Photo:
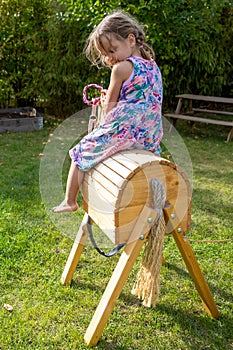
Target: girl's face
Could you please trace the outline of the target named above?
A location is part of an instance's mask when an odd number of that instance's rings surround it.
[[[136,46],[136,42],[135,37],[133,34],[129,34],[129,36],[125,39],[120,40],[118,39],[113,35],[111,36],[110,40],[107,38],[103,36],[101,39],[102,47],[104,47],[100,49],[101,54],[105,57],[105,62],[110,66],[112,66],[118,62],[125,60],[128,57],[133,55],[140,56],[140,53]]]

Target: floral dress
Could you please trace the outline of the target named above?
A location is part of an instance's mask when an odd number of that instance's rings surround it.
[[[142,149],[150,151],[158,155],[161,151],[160,144],[163,135],[161,110],[162,106],[162,95],[163,91],[161,74],[159,69],[154,60],[148,60],[134,56],[125,59],[133,63],[133,71],[130,77],[122,85],[118,101],[116,105],[106,116],[104,122],[83,138],[75,147],[70,150],[70,157],[81,170],[86,171],[92,168],[102,160],[121,150],[136,149]]]

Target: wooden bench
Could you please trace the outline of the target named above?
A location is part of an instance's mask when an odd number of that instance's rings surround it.
[[[164,114],[165,117],[173,119],[173,125],[175,125],[177,119],[188,120],[192,122],[201,122],[209,124],[222,125],[227,127],[231,127],[231,128],[228,134],[226,142],[230,142],[233,136],[233,118],[230,120],[211,119],[207,117],[194,116],[194,113],[202,113],[207,114],[220,115],[233,116],[233,111],[227,111],[214,109],[202,108],[193,108],[192,101],[199,101],[206,102],[210,104],[218,103],[226,105],[233,105],[233,98],[228,98],[211,96],[207,96],[187,94],[175,95],[179,99],[178,102],[175,113],[170,113]],[[189,100],[189,110],[187,114],[181,114],[181,110],[184,99]]]

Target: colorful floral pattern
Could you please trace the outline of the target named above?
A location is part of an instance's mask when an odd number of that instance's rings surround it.
[[[70,150],[70,157],[83,172],[88,170],[104,159],[121,150],[132,149],[141,149],[148,150],[157,154],[161,153],[160,144],[163,135],[161,111],[162,105],[162,95],[163,91],[161,73],[155,61],[132,56],[126,59],[132,62],[134,67],[133,72],[129,78],[122,86],[118,102],[116,106],[106,115],[104,123],[100,125],[89,134],[84,137],[75,147]]]

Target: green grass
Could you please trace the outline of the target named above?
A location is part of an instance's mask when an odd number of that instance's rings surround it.
[[[42,131],[37,132],[0,134],[1,153],[0,158],[1,189],[0,246],[0,327],[0,349],[8,350],[55,349],[87,349],[83,337],[119,256],[107,260],[99,255],[90,247],[85,248],[71,286],[65,287],[61,285],[60,278],[73,241],[60,231],[49,218],[42,202],[39,187],[39,176],[40,156],[52,130],[56,125],[48,122]],[[159,302],[155,308],[146,309],[130,292],[140,264],[140,258],[137,262],[112,313],[96,348],[124,350],[145,349],[202,350],[200,349],[223,350],[233,349],[232,318],[232,269],[233,157],[233,142],[225,144],[228,129],[215,126],[198,125],[192,132],[187,122],[178,122],[178,129],[190,153],[194,172],[193,193],[192,230],[187,234],[201,268],[206,278],[221,315],[219,320],[214,319],[204,312],[200,299],[172,237],[168,236],[165,240],[164,255],[167,261],[161,272],[161,292]],[[4,308],[4,303],[13,305],[13,312],[8,311]],[[197,242],[197,240],[226,240],[223,242]],[[83,212],[76,214],[78,224]]]

